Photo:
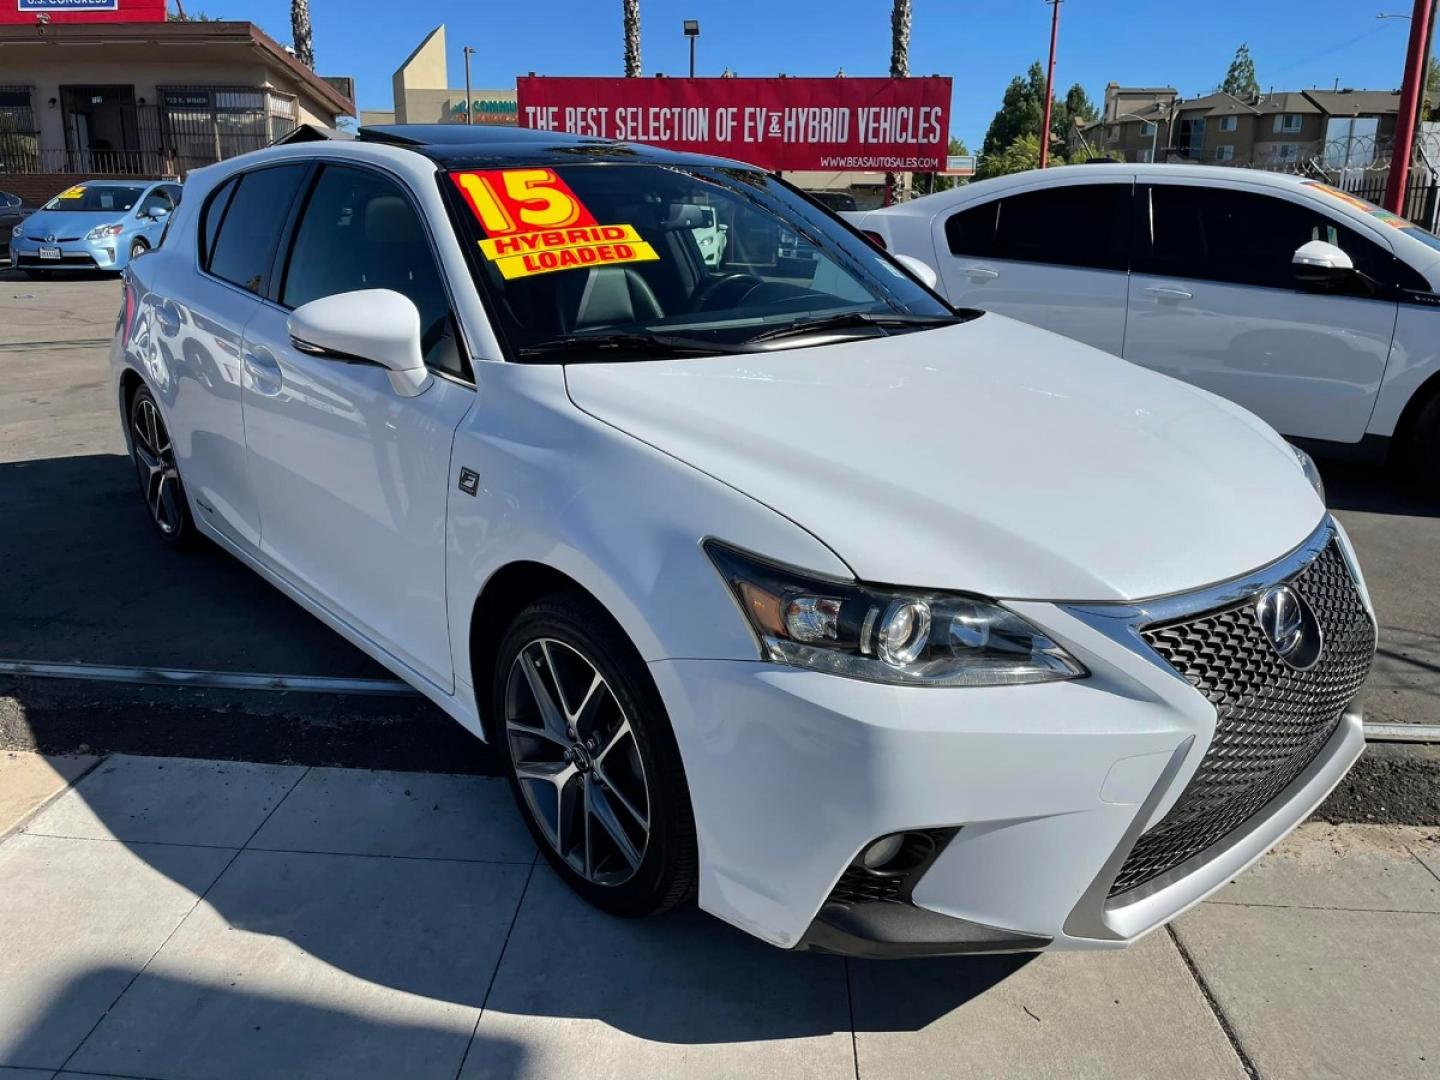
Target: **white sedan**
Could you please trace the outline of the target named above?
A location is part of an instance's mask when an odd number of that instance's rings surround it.
[[[1249,413],[1212,396],[1003,316],[955,313],[916,276],[778,179],[733,162],[547,133],[447,126],[364,129],[357,140],[278,147],[194,172],[162,247],[130,267],[112,360],[114,397],[156,536],[173,545],[201,535],[231,553],[493,745],[533,836],[557,873],[590,901],[622,916],[654,913],[687,899],[774,945],[879,956],[1125,946],[1222,885],[1306,816],[1344,774],[1364,745],[1357,696],[1375,650],[1374,616],[1348,540],[1325,509],[1310,462]],[[762,243],[742,268],[709,266],[696,240],[702,208],[733,237],[793,234],[810,272],[800,280]]]
[[[1400,218],[1317,180],[1250,170],[1206,166],[1095,164],[1018,174],[964,186],[888,209],[844,216],[890,250],[919,258],[938,271],[942,293],[954,304],[1010,315],[1215,392],[1248,408],[1282,432],[1326,449],[1380,461],[1392,451],[1437,493],[1440,485],[1440,239]]]

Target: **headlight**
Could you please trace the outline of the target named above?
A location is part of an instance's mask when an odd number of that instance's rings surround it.
[[[124,225],[116,223],[97,227],[89,231],[86,236],[86,240],[98,240],[107,238],[117,236],[124,231]]]
[[[948,687],[1009,685],[1070,679],[1085,675],[1085,669],[1039,629],[997,604],[963,595],[892,589],[811,577],[710,540],[705,547],[761,643],[766,660],[881,683]]]
[[[1302,471],[1323,503],[1326,497],[1323,480],[1313,459],[1307,452],[1294,444],[1290,444],[1296,456]]]
[[[19,238],[22,234],[22,224],[16,224],[12,229],[12,238]]]

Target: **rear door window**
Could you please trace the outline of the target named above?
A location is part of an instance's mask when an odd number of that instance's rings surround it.
[[[1129,183],[1067,185],[1014,194],[953,215],[946,223],[947,241],[953,254],[1063,266],[1122,271],[1128,268],[1128,237],[1132,191]]]
[[[208,269],[214,275],[260,296],[268,295],[276,246],[295,196],[308,168],[305,163],[265,168],[242,174],[225,210],[210,252]],[[213,202],[210,208],[212,215],[216,207]]]

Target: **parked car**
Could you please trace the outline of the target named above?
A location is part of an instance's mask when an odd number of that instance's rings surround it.
[[[693,216],[697,223],[690,227],[707,268],[719,268],[723,260],[728,240],[728,226],[718,221],[715,209],[709,206],[696,205],[684,208],[685,212]]]
[[[1023,173],[961,187],[848,219],[893,250],[921,258],[938,270],[942,291],[954,304],[994,311],[1033,323],[1222,395],[1251,410],[1286,435],[1379,459],[1394,450],[1440,492],[1440,238],[1325,183],[1288,175],[1201,165],[1100,165]]]
[[[1239,406],[1001,315],[953,311],[912,271],[764,172],[733,162],[561,134],[445,125],[361,129],[357,140],[276,147],[193,172],[163,248],[131,265],[112,359],[115,397],[147,510],[165,543],[208,536],[492,745],[531,833],[558,875],[594,904],[627,917],[660,911],[698,892],[700,907],[777,946],[877,955],[1120,947],[1219,888],[1310,813],[1362,751],[1358,698],[1376,644],[1373,612],[1346,533],[1327,513],[1309,460]],[[707,267],[684,207],[704,200],[742,236],[786,230],[804,240],[817,267],[812,283]],[[243,378],[226,377],[223,357],[239,357]]]
[[[24,209],[21,197],[4,191],[0,191],[0,258],[11,258],[11,233],[30,212]]]
[[[13,264],[34,277],[69,271],[120,271],[133,259],[159,245],[169,216],[180,202],[182,187],[176,182],[91,180],[69,187],[11,230]]]
[[[828,190],[807,190],[806,194],[831,210],[837,212],[856,212],[857,206],[854,196],[847,192]]]

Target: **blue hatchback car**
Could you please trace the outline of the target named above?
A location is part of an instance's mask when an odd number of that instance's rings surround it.
[[[96,181],[85,182],[66,189],[14,228],[11,239],[12,265],[36,277],[54,272],[87,271],[121,271],[132,258],[159,245],[167,219],[181,199],[181,185],[173,181]]]

